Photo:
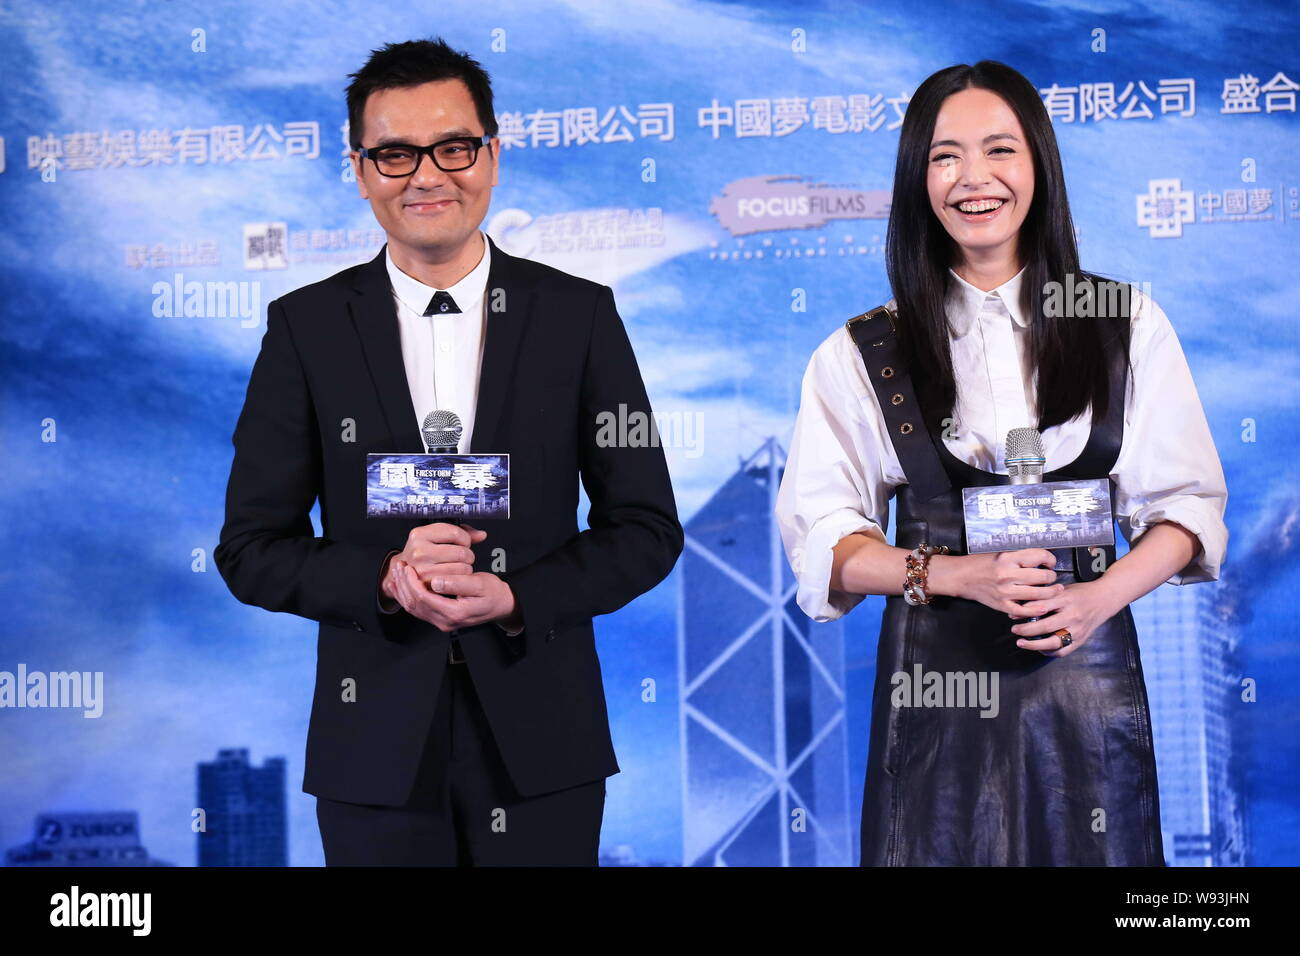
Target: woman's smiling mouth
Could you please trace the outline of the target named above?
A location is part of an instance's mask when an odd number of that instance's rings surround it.
[[[1000,198],[990,197],[963,201],[951,205],[965,221],[982,222],[989,221],[995,218],[1008,201]]]

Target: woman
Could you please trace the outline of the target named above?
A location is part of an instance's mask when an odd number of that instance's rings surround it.
[[[1147,699],[1129,604],[1166,580],[1179,584],[1217,580],[1226,549],[1224,476],[1180,344],[1162,309],[1132,286],[1112,284],[1132,300],[1114,309],[1101,279],[1080,270],[1059,155],[1049,118],[1033,85],[1006,65],[985,61],[941,70],[925,81],[910,102],[901,131],[887,243],[887,271],[895,299],[831,334],[814,353],[804,379],[801,404],[777,502],[777,519],[797,583],[797,603],[816,621],[836,620],[870,594],[887,595],[879,643],[862,825],[862,865],[1163,865],[1159,804]],[[965,554],[961,488],[1009,483],[1004,458],[1008,430],[1039,428],[1046,458],[1043,481],[1108,477],[1114,513],[1132,550],[1116,562],[1114,546]],[[992,691],[981,701],[915,697],[907,682],[937,672],[945,686]],[[897,548],[885,543],[888,500],[897,493]]]

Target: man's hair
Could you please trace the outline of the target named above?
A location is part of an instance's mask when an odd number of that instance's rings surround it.
[[[410,87],[445,79],[459,79],[466,85],[475,104],[477,115],[486,135],[495,136],[498,129],[495,117],[490,79],[487,73],[477,61],[466,53],[455,51],[440,37],[435,40],[423,39],[387,45],[371,52],[369,59],[359,72],[349,74],[352,81],[346,88],[350,146],[358,151],[362,146],[363,112],[366,101],[372,93],[388,89]]]

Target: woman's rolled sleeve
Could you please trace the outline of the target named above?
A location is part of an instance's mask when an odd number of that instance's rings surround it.
[[[1152,299],[1139,294],[1133,329],[1133,373],[1123,446],[1113,474],[1117,485],[1116,516],[1125,537],[1132,546],[1149,527],[1166,520],[1178,524],[1198,537],[1201,547],[1195,559],[1169,579],[1169,584],[1180,585],[1218,580],[1226,553],[1228,534],[1224,518],[1228,493],[1221,463],[1189,368],[1174,329],[1162,309]]]
[[[1193,495],[1168,497],[1140,509],[1128,519],[1120,518],[1121,528],[1131,546],[1150,527],[1163,521],[1176,523],[1195,535],[1202,545],[1199,553],[1185,568],[1171,577],[1168,584],[1181,585],[1218,580],[1226,553],[1228,534],[1221,509],[1214,501]]]
[[[864,596],[830,589],[834,547],[844,536],[861,531],[872,531],[884,541],[890,486],[884,475],[883,426],[871,413],[875,400],[859,377],[849,374],[849,360],[860,360],[855,351],[847,351],[840,335],[852,343],[842,328],[814,351],[803,380],[799,410],[776,503],[776,517],[788,561],[797,579],[796,603],[814,622],[836,621],[862,601]]]
[[[795,548],[790,562],[798,580],[796,601],[809,617],[820,623],[837,619],[850,611],[862,601],[865,595],[854,594],[830,588],[835,545],[847,535],[861,531],[875,530],[883,541],[884,533],[879,524],[850,509],[845,509],[825,516],[814,523],[801,546]]]

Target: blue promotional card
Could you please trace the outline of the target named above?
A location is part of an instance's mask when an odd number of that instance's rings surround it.
[[[367,454],[367,517],[423,518],[460,520],[476,518],[509,518],[509,454]]]
[[[968,554],[1032,548],[1061,549],[1114,543],[1113,513],[1108,479],[1100,478],[1017,485],[997,485],[966,488],[962,490]]]

